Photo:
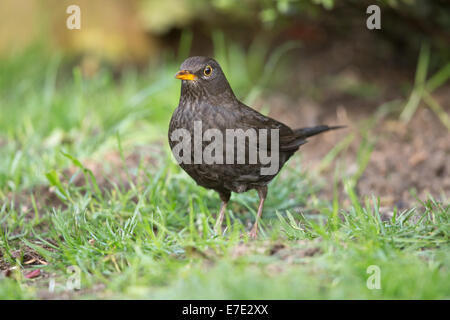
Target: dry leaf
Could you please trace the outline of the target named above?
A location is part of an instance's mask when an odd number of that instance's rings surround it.
[[[26,274],[25,273],[25,278],[30,279],[38,277],[41,274],[40,269],[36,269],[32,271],[31,271]]]

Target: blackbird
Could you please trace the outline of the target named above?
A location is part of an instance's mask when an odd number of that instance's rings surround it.
[[[262,214],[264,202],[267,196],[268,184],[278,173],[286,161],[306,142],[306,138],[329,130],[340,128],[340,126],[331,127],[324,125],[297,129],[293,130],[279,121],[263,115],[239,101],[234,94],[218,62],[211,58],[199,56],[187,58],[181,65],[180,70],[174,77],[182,80],[180,98],[179,103],[172,116],[169,127],[169,144],[180,166],[195,180],[198,185],[215,190],[220,196],[222,203],[215,227],[216,232],[221,229],[226,207],[232,192],[240,193],[256,188],[260,200],[256,220],[250,232],[250,237],[256,238],[258,229],[258,221]],[[222,152],[218,148],[210,154],[222,155],[225,160],[213,162],[194,158],[199,155],[195,148],[195,134],[199,132],[203,140],[197,146],[203,153],[213,139],[205,139],[204,135],[210,128],[216,135],[214,140],[220,140],[221,146],[226,145]],[[240,143],[236,143],[234,136],[232,141],[224,138],[230,129],[249,133],[248,129],[260,132],[259,137],[264,137],[261,133],[265,130],[266,140],[262,139],[252,144],[250,134]],[[268,149],[266,155],[275,156],[279,164],[271,172],[263,174],[262,169],[267,169],[271,166],[260,157],[251,161],[250,151],[260,151],[264,148]],[[239,152],[245,151],[245,156],[238,161]],[[180,132],[189,135],[181,139]]]

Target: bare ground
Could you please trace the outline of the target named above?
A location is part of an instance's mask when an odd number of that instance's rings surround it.
[[[374,195],[379,197],[383,206],[396,206],[400,209],[409,208],[416,205],[418,199],[425,200],[429,194],[438,199],[450,197],[450,133],[433,111],[421,104],[410,123],[400,122],[397,112],[380,117],[369,130],[367,139],[374,144],[368,164],[357,184],[357,190],[360,195]],[[340,141],[351,134],[355,134],[355,139],[339,156],[339,161],[345,163],[340,166],[343,176],[355,174],[358,150],[363,139],[361,129],[370,117],[375,117],[371,109],[355,109],[354,103],[321,106],[311,101],[300,100],[296,103],[283,96],[271,98],[276,107],[271,109],[270,116],[282,121],[294,128],[322,124],[337,125],[346,125],[347,128],[313,137],[300,150],[304,159],[306,170],[316,169],[322,158]],[[433,96],[444,106],[448,106],[445,111],[450,112],[450,86],[446,86]],[[333,179],[334,166],[332,165],[321,173],[328,179]],[[331,197],[331,187],[326,188],[327,194]]]

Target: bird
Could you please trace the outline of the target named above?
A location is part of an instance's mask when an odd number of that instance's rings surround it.
[[[259,197],[259,205],[255,221],[249,233],[250,238],[257,238],[259,220],[262,216],[263,208],[268,192],[268,184],[279,172],[283,166],[298,149],[302,145],[307,142],[306,138],[328,131],[344,127],[322,125],[297,129],[293,129],[278,121],[262,114],[241,102],[234,93],[219,63],[213,58],[201,56],[194,56],[186,59],[181,65],[174,78],[181,80],[181,92],[178,106],[174,111],[170,120],[168,134],[170,147],[180,166],[197,184],[205,188],[216,190],[222,202],[214,228],[215,232],[220,232],[226,209],[232,192],[240,193],[255,189]],[[222,161],[199,161],[194,157],[199,155],[197,149],[204,152],[213,139],[203,139],[195,146],[195,134],[199,134],[203,138],[207,130],[216,134],[214,141],[224,150],[216,149],[214,156],[222,157]],[[266,140],[264,144],[261,139],[252,144],[249,136],[245,136],[244,143],[236,143],[235,138],[231,141],[220,140],[230,132],[236,132],[236,130],[242,133],[254,130],[257,134],[266,130]],[[251,163],[250,150],[260,152],[265,146],[268,155],[277,155],[278,167],[268,173],[262,174],[264,168],[268,170],[270,165],[259,157]],[[239,156],[238,151],[245,152],[244,161],[236,161]],[[232,155],[226,161],[227,153]]]

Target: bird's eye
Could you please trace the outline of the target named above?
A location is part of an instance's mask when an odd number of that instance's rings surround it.
[[[205,76],[210,76],[212,72],[212,70],[213,70],[211,66],[207,65],[204,69],[203,72]]]

